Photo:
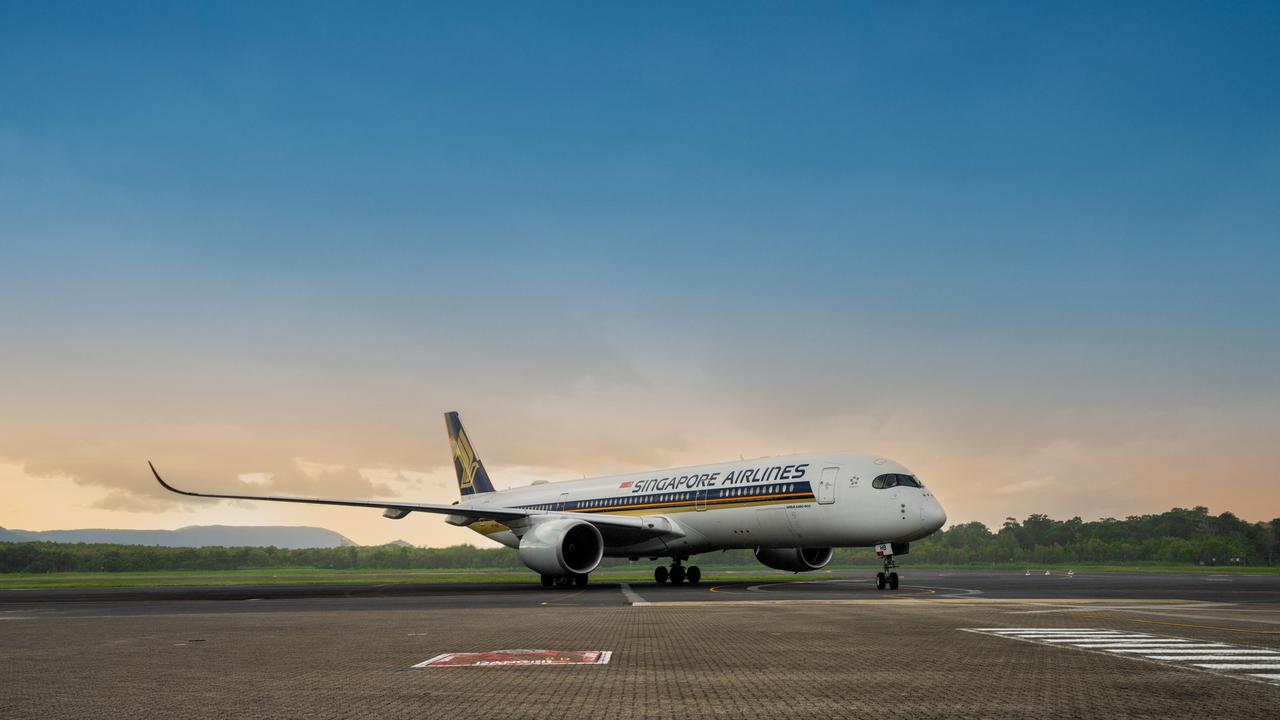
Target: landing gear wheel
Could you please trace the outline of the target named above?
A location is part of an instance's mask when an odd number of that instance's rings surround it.
[[[877,589],[882,590],[886,589],[886,585],[890,589],[896,590],[899,585],[899,580],[896,572],[890,571],[897,566],[892,554],[888,554],[884,556],[883,571],[878,573],[876,579]]]
[[[670,571],[670,579],[673,584],[680,584],[686,579],[686,572],[684,567],[680,565],[674,565]]]
[[[584,573],[582,574],[578,574],[573,578],[574,584],[578,587],[585,587],[588,583],[589,578],[588,574]],[[894,587],[896,587],[896,576],[894,582]]]
[[[701,578],[701,574],[700,569],[696,566],[690,566],[686,572],[686,581],[691,585],[695,585],[699,583]]]
[[[654,575],[655,582],[659,583],[659,584],[667,582],[669,574],[667,567],[663,566],[659,566],[655,568]]]
[[[561,576],[556,578],[556,585],[562,587],[567,587],[572,586],[574,582],[574,578],[570,576]]]
[[[547,588],[551,588],[554,584],[556,579],[554,576],[547,574],[541,574],[541,583],[542,587]]]

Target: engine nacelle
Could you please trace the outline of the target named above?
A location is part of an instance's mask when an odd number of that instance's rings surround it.
[[[833,557],[833,548],[824,548],[757,548],[754,553],[757,560],[768,567],[775,569],[794,572],[805,572],[818,570],[826,566]]]
[[[521,561],[529,568],[542,574],[557,576],[566,576],[589,573],[596,569],[603,556],[604,543],[599,530],[589,523],[579,520],[564,518],[535,523],[521,538],[518,550]]]

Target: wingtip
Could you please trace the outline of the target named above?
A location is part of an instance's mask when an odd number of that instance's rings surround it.
[[[167,483],[163,479],[159,474],[154,465],[151,461],[148,461],[148,465],[159,484],[167,490],[181,494],[188,494],[178,490]]]

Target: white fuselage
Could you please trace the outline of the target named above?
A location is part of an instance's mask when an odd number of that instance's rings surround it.
[[[605,555],[620,556],[679,553],[694,554],[720,549],[802,547],[853,547],[920,539],[938,530],[946,521],[945,511],[927,488],[908,485],[872,486],[876,477],[902,475],[919,482],[904,466],[882,457],[851,454],[803,454],[535,485],[466,497],[460,505],[472,507],[491,506],[565,512],[664,518],[681,531],[677,536],[647,540],[634,545],[605,547]],[[509,547],[518,547],[520,540],[508,527],[493,521],[470,523],[471,528]]]

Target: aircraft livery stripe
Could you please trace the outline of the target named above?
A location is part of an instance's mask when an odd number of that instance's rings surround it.
[[[755,495],[732,496],[720,498],[708,498],[705,505],[706,510],[725,509],[787,503],[797,501],[811,502],[817,499],[811,492],[792,492]],[[606,513],[623,515],[651,512],[655,509],[688,512],[697,510],[697,499],[654,503],[647,503],[566,509],[565,512],[580,513]],[[468,525],[472,530],[487,535],[510,530],[506,525],[493,521],[479,521]],[[545,507],[550,509],[553,503],[542,505],[522,505],[514,507],[533,508]]]
[[[631,512],[641,510],[667,509],[671,510],[739,506],[743,505],[795,501],[811,502],[816,499],[808,482],[783,483],[754,487],[723,488],[701,491],[684,491],[676,493],[660,493],[597,498],[518,505],[519,508],[581,513]],[[677,497],[681,499],[667,499]]]
[[[755,496],[706,499],[705,503],[707,507],[736,504],[745,504],[763,502],[775,502],[780,500],[797,499],[811,499],[812,495],[808,493],[787,493]],[[589,513],[597,513],[624,510],[630,510],[660,508],[692,508],[697,507],[699,501],[695,500],[664,502],[642,504],[610,506],[591,508],[584,508],[568,510],[568,512]]]

